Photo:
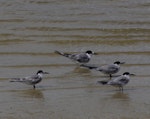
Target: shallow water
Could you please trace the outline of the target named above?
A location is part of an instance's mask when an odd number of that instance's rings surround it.
[[[150,119],[150,100],[149,96],[150,90],[150,59],[150,19],[149,15],[150,11],[150,0],[138,0],[134,1],[128,0],[78,0],[74,1],[64,0],[56,1],[58,0],[6,0],[0,0],[0,83],[0,105],[0,118],[7,119],[62,119],[145,119]],[[108,79],[108,77],[100,73],[93,70],[91,71],[87,69],[81,68],[68,59],[65,58],[54,53],[55,50],[72,53],[83,52],[87,50],[91,50],[99,54],[92,57],[91,64],[95,64],[102,65],[111,63],[118,60],[127,62],[121,68],[121,69],[117,75],[119,75],[126,71],[136,74],[125,88],[124,92],[122,93],[113,87],[98,85],[97,81]],[[10,83],[8,78],[15,77],[22,77],[34,74],[40,69],[51,73],[45,76],[42,82],[37,85],[37,89],[33,91],[32,87],[24,84],[16,83]]]

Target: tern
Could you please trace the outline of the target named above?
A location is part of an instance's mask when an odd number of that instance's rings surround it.
[[[36,84],[41,82],[43,77],[43,74],[50,74],[47,72],[45,72],[41,70],[39,70],[36,74],[32,76],[28,76],[23,78],[13,78],[9,81],[12,82],[19,82],[24,83],[30,85],[32,85],[35,90],[36,87],[35,86]]]
[[[110,80],[106,81],[98,81],[98,83],[105,85],[109,85],[117,87],[119,87],[120,90],[123,91],[123,86],[127,84],[128,84],[129,80],[130,82],[130,77],[131,75],[135,75],[136,74],[132,74],[128,72],[123,73],[121,76],[120,76]]]
[[[64,53],[59,51],[55,51],[55,53],[56,53],[63,56],[68,58],[75,62],[83,64],[81,63],[88,63],[90,60],[92,56],[92,55],[96,55],[96,53],[95,53],[90,50],[87,51],[83,53],[75,54]]]
[[[101,72],[110,76],[111,79],[112,75],[113,74],[117,73],[120,69],[120,64],[124,64],[126,62],[115,61],[117,62],[115,62],[112,64],[102,66],[98,67],[100,66],[94,66],[87,64],[82,64],[79,66],[85,67],[90,69],[94,69]]]

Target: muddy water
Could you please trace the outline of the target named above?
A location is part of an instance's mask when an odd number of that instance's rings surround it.
[[[98,0],[78,0],[74,1],[64,0],[59,1],[55,0],[0,0],[0,118],[5,119],[90,119],[150,119],[150,73],[150,28],[150,1],[148,0]],[[86,50],[93,50],[99,54],[93,57],[92,56],[91,64],[104,65],[118,60],[127,62],[121,68],[119,75],[126,71],[128,71],[136,74],[125,88],[123,93],[119,92],[116,88],[112,87],[98,85],[96,81],[108,79],[109,78],[99,72],[87,70],[79,67],[68,59],[65,58],[54,53],[55,49],[66,52],[82,52]],[[45,77],[41,83],[37,85],[37,89],[33,91],[32,87],[24,84],[16,83],[10,83],[8,78],[15,77],[22,77],[34,74],[38,69],[41,69],[51,73]]]

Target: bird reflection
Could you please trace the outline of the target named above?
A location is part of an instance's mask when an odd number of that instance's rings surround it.
[[[80,76],[78,75],[83,76],[90,76],[91,72],[90,70],[79,67],[75,67],[74,69],[64,74],[62,77],[67,77],[65,76],[69,77],[68,76],[74,77],[72,76]]]
[[[128,100],[129,99],[129,95],[127,93],[119,92],[121,91],[114,93],[112,96],[113,99],[123,99]]]
[[[41,90],[37,90],[29,89],[30,90],[25,90],[21,92],[23,98],[24,97],[31,98],[35,98],[44,99],[44,96]]]
[[[77,67],[71,72],[75,73],[79,73],[81,74],[84,73],[91,73],[91,71],[87,69],[79,67]]]

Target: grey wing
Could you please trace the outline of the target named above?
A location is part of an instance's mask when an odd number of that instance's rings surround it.
[[[127,84],[129,81],[130,80],[126,78],[122,78],[120,81],[120,83],[125,84]]]
[[[39,79],[37,75],[32,75],[34,76],[30,76],[22,78],[12,78],[10,82],[19,82],[29,84],[31,85],[37,83],[35,82],[39,82],[40,79]]]
[[[97,70],[107,73],[116,73],[118,71],[118,67],[116,67],[113,65],[106,65],[101,67]]]
[[[129,81],[126,77],[122,76],[119,77],[115,79],[110,81],[108,84],[113,85],[124,85],[128,83]]]
[[[73,60],[78,60],[79,58],[80,57],[76,54],[70,54],[69,58]]]
[[[117,71],[118,69],[119,68],[113,65],[108,65],[108,69],[113,72]]]
[[[76,59],[77,61],[82,63],[83,62],[84,63],[89,62],[90,58],[85,54],[84,53],[76,55]]]
[[[30,77],[29,80],[32,80],[33,82],[39,79],[38,75],[34,75]]]
[[[26,80],[26,78],[11,78],[10,82],[25,82]]]
[[[23,83],[25,83],[31,85],[38,83],[36,82],[41,82],[38,80],[40,80],[37,75],[32,75],[34,76],[26,77],[25,76]]]

